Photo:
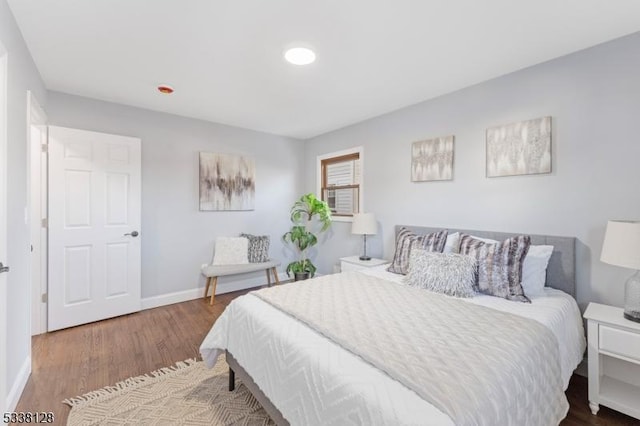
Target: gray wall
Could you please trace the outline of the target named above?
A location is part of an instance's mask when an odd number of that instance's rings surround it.
[[[302,189],[303,143],[298,140],[217,124],[54,92],[49,92],[48,104],[49,124],[142,138],[142,298],[191,289],[205,285],[199,273],[200,265],[211,260],[214,240],[218,236],[233,236],[243,232],[271,235],[271,256],[285,262],[288,254],[283,248],[280,237],[289,227],[289,208]],[[200,151],[224,153],[240,153],[254,156],[256,163],[256,198],[254,211],[232,212],[199,212],[198,207],[198,155]],[[218,284],[219,291],[224,291],[226,283],[247,277],[227,277]]]
[[[624,295],[623,282],[633,271],[604,264],[598,260],[607,219],[617,218],[640,219],[640,166],[640,136],[638,130],[640,111],[640,32],[630,36],[501,77],[475,86],[311,139],[306,144],[306,189],[316,190],[316,155],[360,145],[364,145],[364,209],[377,215],[382,233],[371,240],[370,248],[373,255],[389,258],[393,255],[393,225],[405,224],[571,236],[579,238],[577,257],[577,297],[582,307],[591,300],[622,306]],[[546,115],[553,116],[553,174],[485,179],[485,128],[492,126]],[[412,141],[450,134],[455,134],[454,181],[410,183],[410,146]],[[320,249],[318,264],[322,272],[328,272],[339,257],[360,253],[362,239],[349,234],[351,224],[337,223],[333,227],[333,235]]]
[[[7,311],[0,314],[7,316],[7,342],[7,392],[10,392],[20,370],[31,353],[30,304],[30,248],[29,228],[25,220],[25,210],[28,201],[27,178],[27,91],[31,90],[42,106],[45,106],[46,94],[42,81],[9,8],[5,0],[0,0],[0,41],[8,52],[7,105],[7,191],[8,198],[7,208],[8,248],[7,259],[1,259],[12,269],[7,278]]]

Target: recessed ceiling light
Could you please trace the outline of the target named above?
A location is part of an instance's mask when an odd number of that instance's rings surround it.
[[[297,65],[307,65],[312,63],[316,60],[316,55],[311,49],[302,47],[295,47],[287,50],[284,54],[285,59],[290,63]]]
[[[157,87],[157,89],[158,91],[163,94],[172,94],[174,91],[173,87],[170,86],[165,84],[162,84]]]

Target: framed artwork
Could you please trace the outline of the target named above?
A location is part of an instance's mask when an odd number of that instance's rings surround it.
[[[452,180],[453,176],[454,136],[450,135],[416,142],[412,143],[411,172],[411,178],[412,182]]]
[[[486,177],[494,177],[551,173],[551,117],[545,117],[494,127],[486,130]]]
[[[200,152],[199,157],[199,205],[201,211],[250,210],[254,210],[255,190],[255,167],[254,158],[240,155],[208,153]]]

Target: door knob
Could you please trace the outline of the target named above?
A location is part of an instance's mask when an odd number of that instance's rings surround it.
[[[0,262],[0,273],[10,272],[10,267],[8,266],[4,266],[2,262]]]
[[[124,236],[128,236],[137,237],[139,235],[138,231],[133,231],[130,233],[125,233]]]

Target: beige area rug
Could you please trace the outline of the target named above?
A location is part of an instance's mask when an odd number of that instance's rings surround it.
[[[274,425],[272,420],[243,384],[237,382],[235,391],[228,392],[228,366],[222,356],[213,369],[207,369],[203,363],[193,360],[177,363],[175,367],[164,368],[142,376],[131,378],[111,386],[74,398],[62,401],[72,407],[67,425]]]

